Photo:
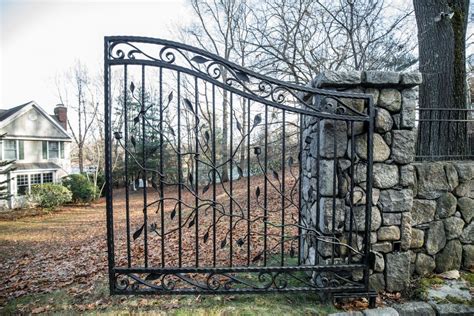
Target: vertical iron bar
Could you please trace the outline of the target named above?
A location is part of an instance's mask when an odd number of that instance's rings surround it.
[[[264,266],[267,266],[267,217],[268,215],[267,210],[268,204],[267,195],[268,183],[267,185],[268,163],[268,107],[269,106],[265,105],[265,121],[264,150],[265,155],[264,166],[264,251]]]
[[[198,105],[199,101],[198,78],[195,76],[195,121],[195,172],[195,223],[195,248],[196,253],[195,262],[195,266],[198,267],[199,265],[199,134],[198,136],[199,130],[199,107]]]
[[[212,126],[212,164],[213,170],[212,168],[213,182],[213,201],[212,205],[213,209],[213,266],[216,267],[216,208],[216,118],[215,107],[216,109],[215,102],[215,86],[213,83],[212,88],[212,121],[213,119]]]
[[[349,246],[352,246],[352,242],[353,220],[353,211],[354,213],[353,204],[354,182],[354,168],[355,146],[354,123],[354,121],[350,122],[351,144],[351,151],[350,160],[351,158],[350,173],[351,175],[350,178],[350,222],[349,235],[348,242]],[[349,254],[348,257],[348,262],[352,264],[352,250],[348,249]]]
[[[247,146],[247,264],[249,267],[250,263],[251,246],[250,235],[250,199],[250,175],[251,177],[250,170],[250,136],[251,132],[250,115],[250,99],[247,99],[247,121],[248,125]]]
[[[111,163],[112,157],[111,158],[112,146],[111,119],[110,88],[110,66],[108,62],[109,46],[108,39],[104,37],[104,102],[105,124],[105,182],[106,204],[107,239],[108,261],[109,290],[112,295],[114,292],[115,279],[113,270],[115,265],[114,241],[113,228],[113,207],[112,173]]]
[[[161,215],[160,213],[161,229],[161,263],[162,267],[165,267],[165,236],[164,205],[164,185],[163,181],[164,173],[163,175],[164,169],[163,148],[164,144],[163,143],[164,139],[163,134],[163,77],[163,68],[159,67],[159,95],[160,101],[159,106],[160,116],[159,120],[160,142],[160,163],[159,167],[160,173],[160,207]]]
[[[365,267],[364,272],[364,279],[365,287],[368,291],[369,287],[369,263],[368,259],[369,255],[370,240],[371,222],[372,196],[372,185],[373,181],[372,177],[373,169],[373,139],[375,120],[375,113],[373,105],[373,101],[372,97],[369,97],[368,101],[366,99],[366,104],[368,103],[369,123],[369,127],[367,145],[367,152],[368,162],[367,169],[366,204],[365,224],[364,249],[364,263]]]
[[[336,206],[336,180],[337,158],[337,142],[336,133],[338,121],[333,119],[333,167],[332,184],[333,188],[332,201],[332,237],[334,241],[335,235],[335,228]],[[334,264],[335,250],[335,244],[334,242],[330,244],[332,249],[331,252],[331,264]]]
[[[182,185],[183,181],[182,176],[182,171],[181,148],[181,110],[180,79],[180,70],[177,73],[177,118],[178,122],[177,133],[177,141],[178,163],[178,226],[178,266],[182,268],[182,207],[181,199],[182,197]]]
[[[300,125],[299,123],[299,145],[298,155],[297,159],[299,164],[298,177],[297,181],[299,181],[298,186],[298,249],[297,256],[298,260],[297,262],[298,266],[301,265],[302,243],[302,239],[301,218],[302,202],[301,204],[302,198],[302,185],[303,169],[302,165],[303,143],[302,139],[303,133],[304,117],[301,113],[299,116]]]
[[[284,266],[285,258],[284,259],[285,233],[285,166],[286,144],[286,128],[285,124],[286,116],[286,111],[282,109],[282,147],[281,166],[282,170],[281,181],[281,235],[281,266]]]
[[[129,157],[128,150],[128,119],[127,96],[128,98],[127,91],[127,84],[128,86],[127,77],[127,65],[124,65],[124,103],[123,107],[124,119],[124,136],[125,158],[125,164],[124,168],[125,174],[125,185],[126,183],[125,192],[126,221],[127,245],[127,259],[128,267],[131,267],[131,262],[130,229],[130,220],[129,197],[129,184],[128,161]]]
[[[229,185],[230,195],[231,196],[230,201],[230,206],[229,210],[230,214],[229,221],[229,230],[230,240],[229,251],[230,255],[229,260],[231,268],[233,265],[233,232],[233,200],[233,156],[234,158],[233,151],[233,119],[232,121],[233,113],[233,94],[234,93],[230,92],[230,115],[229,113],[230,121],[230,159],[229,163],[230,167],[230,181]]]
[[[317,225],[319,231],[321,231],[320,218],[320,186],[321,188],[320,180],[320,149],[321,139],[320,135],[321,127],[321,119],[318,117],[316,122],[317,126],[317,132],[316,130],[317,135],[316,158],[316,170],[317,176],[316,199],[316,227]],[[319,239],[316,238],[315,243],[316,245],[315,264],[319,264],[319,256],[318,254],[320,249],[319,244]]]
[[[143,176],[142,181],[143,179],[143,194],[144,210],[143,208],[144,216],[144,230],[143,228],[144,236],[144,259],[145,267],[148,267],[148,244],[147,237],[148,233],[147,220],[147,207],[148,209],[147,200],[147,174],[146,170],[147,166],[146,143],[145,112],[145,65],[142,65],[142,71],[141,94],[141,104],[142,126],[142,156]]]

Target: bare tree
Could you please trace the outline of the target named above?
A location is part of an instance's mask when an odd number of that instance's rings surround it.
[[[93,88],[93,84],[87,69],[82,63],[78,61],[75,66],[68,71],[64,76],[64,81],[57,80],[57,86],[59,97],[62,103],[68,107],[73,117],[78,118],[73,120],[69,119],[68,124],[75,143],[77,147],[79,169],[81,173],[84,172],[84,146],[96,118],[98,112],[99,104],[96,92]],[[74,95],[72,99],[67,99],[70,94]]]

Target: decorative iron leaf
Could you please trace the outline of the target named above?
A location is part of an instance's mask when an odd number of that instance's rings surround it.
[[[256,262],[260,260],[262,256],[262,252],[261,252],[255,256],[252,260],[252,262]]]
[[[277,180],[279,180],[279,176],[278,172],[273,169],[272,168],[272,173],[274,178]]]
[[[242,128],[241,124],[237,119],[236,122],[236,126],[239,132],[242,132]]]
[[[188,175],[188,180],[192,187],[193,183],[193,177],[192,173],[189,172]]]
[[[171,91],[168,96],[168,103],[172,103],[171,102],[173,99],[173,91]]]
[[[203,242],[206,243],[209,237],[209,231],[207,231],[203,237]]]
[[[225,247],[227,242],[226,238],[224,238],[221,242],[220,247],[221,249]]]
[[[208,144],[210,137],[209,131],[206,130],[204,135],[206,140],[206,144],[207,142]]]
[[[239,239],[236,241],[237,245],[241,247],[245,242],[244,241],[241,237],[240,239]]]
[[[151,181],[152,187],[156,190],[158,190],[158,186],[156,182],[152,179]]]
[[[262,120],[261,118],[261,114],[257,114],[254,118],[253,128],[254,128],[259,124],[260,124]]]
[[[241,167],[239,166],[237,166],[237,170],[240,177],[243,177],[243,171]]]
[[[294,161],[292,156],[291,155],[288,159],[288,165],[291,167],[293,165]]]
[[[175,136],[176,136],[174,129],[170,126],[169,129],[172,135]]]
[[[193,219],[189,222],[188,227],[189,228],[191,228],[195,223],[195,217],[193,217]]]
[[[209,61],[210,61],[210,60],[201,56],[197,55],[195,56],[190,60],[193,61],[199,64],[205,63]]]
[[[209,184],[206,184],[202,191],[202,194],[204,194],[209,190],[210,186],[211,183],[207,183]]]
[[[193,113],[194,113],[194,111],[191,101],[186,98],[184,98],[184,102],[188,109]]]
[[[135,89],[135,86],[133,82],[131,82],[130,87],[131,92],[133,93]]]
[[[313,191],[314,191],[312,186],[309,186],[308,192],[308,196],[311,198],[313,195]]]
[[[140,228],[133,233],[133,239],[136,240],[141,234],[144,228],[144,226],[143,224]]]
[[[292,257],[292,259],[295,255],[295,251],[293,247],[291,247],[290,252],[290,257]]]
[[[140,114],[139,114],[133,119],[134,121],[134,125],[138,124],[140,120]]]
[[[150,231],[156,231],[157,229],[157,224],[156,223],[152,223],[150,226]]]
[[[119,140],[122,139],[122,133],[120,132],[114,132],[114,135],[115,139]]]
[[[136,147],[136,141],[134,136],[131,136],[130,139],[131,142],[134,147]]]
[[[256,197],[258,198],[260,195],[260,188],[261,187],[257,186],[256,191]]]
[[[160,278],[161,278],[162,274],[158,273],[151,273],[150,274],[149,273],[145,279],[145,280],[149,281],[156,280]]]
[[[171,220],[175,218],[174,217],[176,216],[176,209],[175,207],[170,215]]]
[[[311,143],[313,139],[312,137],[308,136],[306,136],[305,141],[306,144],[311,144]]]
[[[244,72],[240,71],[235,71],[235,77],[244,82],[250,82],[250,80],[248,76]]]

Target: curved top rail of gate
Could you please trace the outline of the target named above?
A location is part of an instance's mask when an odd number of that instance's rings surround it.
[[[156,38],[133,36],[106,36],[105,40],[104,57],[106,63],[110,65],[144,65],[162,67],[193,75],[229,91],[267,105],[297,113],[324,118],[343,119],[355,121],[368,121],[373,116],[372,101],[372,96],[367,94],[343,92],[310,87],[282,81],[262,75],[231,62],[221,57],[201,49],[177,42]],[[344,99],[363,99],[366,103],[367,113],[363,113],[347,104]],[[295,104],[291,107],[287,96],[290,95]]]

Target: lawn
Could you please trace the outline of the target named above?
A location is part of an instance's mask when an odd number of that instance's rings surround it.
[[[139,313],[182,315],[195,314],[207,315],[234,314],[258,315],[273,314],[311,314],[325,314],[336,311],[333,306],[320,304],[317,296],[313,294],[223,296],[113,296],[108,295],[106,276],[107,255],[106,250],[105,215],[105,203],[103,199],[89,206],[69,206],[50,213],[35,211],[9,213],[0,215],[0,314],[19,313],[95,313],[122,314]]]

